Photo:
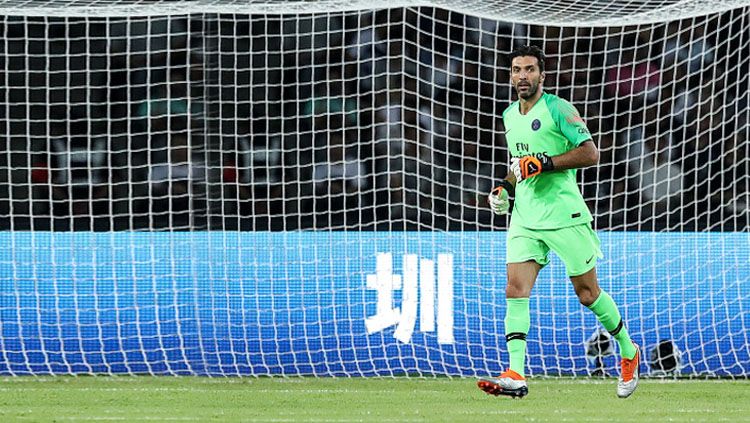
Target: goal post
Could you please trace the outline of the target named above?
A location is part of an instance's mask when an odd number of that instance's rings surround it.
[[[42,1],[0,0],[0,131],[7,147],[0,155],[0,327],[0,374],[97,374],[389,376],[478,376],[499,372],[508,359],[503,336],[506,218],[491,214],[485,195],[507,171],[508,160],[501,112],[513,99],[506,56],[517,46],[534,43],[547,53],[545,89],[571,101],[585,118],[601,153],[600,164],[577,174],[606,255],[597,268],[601,286],[616,298],[633,338],[643,346],[648,375],[747,377],[750,372],[748,321],[750,317],[750,73],[750,2],[557,0],[508,2],[393,2],[287,1]],[[618,363],[598,339],[598,322],[577,301],[561,262],[554,256],[534,288],[528,362],[530,375],[615,375]]]

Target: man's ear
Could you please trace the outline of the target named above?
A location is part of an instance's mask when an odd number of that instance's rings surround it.
[[[540,77],[540,82],[543,82],[546,76],[546,73],[545,72],[541,72]]]

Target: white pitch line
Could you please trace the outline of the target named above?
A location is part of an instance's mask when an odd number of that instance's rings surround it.
[[[119,387],[113,388],[79,387],[71,386],[63,388],[70,391],[95,392],[194,392],[198,393],[231,392],[243,393],[244,392],[260,393],[309,394],[319,394],[323,393],[338,394],[396,394],[400,392],[391,389],[385,390],[373,390],[369,389],[363,390],[339,389],[257,389],[250,387],[246,390],[237,389],[193,388],[186,388],[176,387],[172,388],[158,387],[151,388],[145,387]],[[49,391],[49,388],[41,387],[4,387],[0,386],[0,392],[17,392],[21,391],[34,392]],[[421,390],[417,393],[443,394],[446,392],[439,390]]]
[[[134,421],[133,416],[84,416],[80,417],[68,416],[57,416],[55,420],[78,421]],[[139,416],[136,421],[144,420],[149,421],[201,421],[201,418],[195,417],[185,417]]]

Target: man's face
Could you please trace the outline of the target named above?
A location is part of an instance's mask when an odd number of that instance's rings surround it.
[[[533,56],[520,56],[512,59],[511,68],[511,82],[518,94],[519,98],[526,99],[533,97],[540,88],[545,76],[540,70],[537,58]]]

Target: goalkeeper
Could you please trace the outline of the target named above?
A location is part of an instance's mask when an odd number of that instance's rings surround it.
[[[478,381],[479,388],[490,394],[523,397],[528,393],[525,371],[526,337],[530,327],[529,297],[539,272],[549,261],[549,252],[553,251],[562,259],[580,302],[591,310],[602,324],[618,342],[621,358],[621,373],[617,386],[617,395],[622,398],[630,396],[637,387],[640,359],[638,347],[631,340],[614,300],[599,287],[595,268],[597,259],[602,257],[599,240],[591,225],[592,217],[577,186],[575,169],[596,165],[598,161],[598,151],[589,131],[574,106],[561,98],[543,91],[544,73],[544,54],[538,47],[524,46],[511,53],[511,82],[518,95],[518,101],[512,103],[503,113],[506,139],[511,157],[510,171],[500,185],[490,193],[489,202],[493,212],[497,214],[509,213],[509,195],[516,198],[507,235],[507,271],[505,336],[510,359],[510,367],[497,378],[483,378]]]

